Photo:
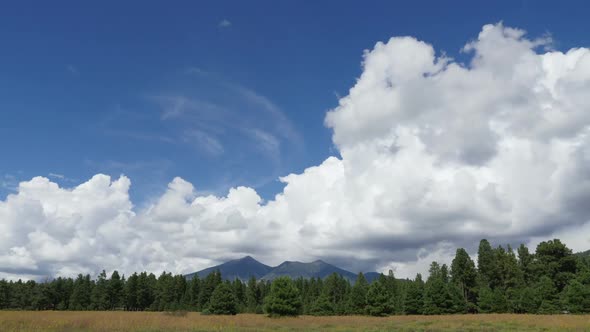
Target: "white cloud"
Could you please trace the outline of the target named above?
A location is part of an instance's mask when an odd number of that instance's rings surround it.
[[[72,75],[77,76],[80,74],[78,68],[75,66],[71,64],[70,64],[66,66],[66,70]]]
[[[130,181],[125,176],[115,180],[101,174],[73,189],[64,189],[42,177],[21,183],[16,193],[0,202],[0,260],[13,267],[0,272],[16,274],[23,265],[32,266],[21,274],[60,274],[107,269],[190,272],[227,258],[250,254],[271,265],[287,259],[307,260],[319,257],[332,261],[361,260],[367,268],[395,269],[401,277],[424,271],[433,258],[447,263],[456,246],[472,246],[484,237],[504,243],[534,242],[543,237],[558,236],[578,250],[586,249],[590,240],[587,230],[590,220],[590,117],[587,93],[590,89],[590,50],[582,48],[565,51],[539,51],[539,46],[548,46],[549,40],[528,40],[523,31],[498,25],[486,25],[476,39],[463,48],[474,56],[467,67],[437,54],[432,46],[410,37],[393,38],[364,53],[362,76],[325,119],[342,158],[330,157],[321,164],[281,178],[286,188],[266,205],[252,188],[232,188],[226,197],[197,196],[193,185],[177,177],[162,196],[145,209],[135,209],[128,196]]]
[[[221,20],[218,24],[218,27],[221,28],[228,28],[232,26],[232,24],[229,20],[225,19]]]
[[[198,149],[204,152],[209,155],[216,156],[223,154],[224,150],[223,144],[216,138],[211,135],[199,130],[194,130],[194,129],[186,132],[184,137],[185,141],[190,142],[194,141]]]

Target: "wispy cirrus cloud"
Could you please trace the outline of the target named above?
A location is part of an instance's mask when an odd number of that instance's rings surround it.
[[[161,121],[180,123],[184,133],[182,141],[188,143],[199,143],[203,145],[201,150],[212,157],[218,155],[224,150],[225,142],[232,142],[239,136],[240,149],[246,148],[254,150],[264,154],[272,161],[279,161],[281,156],[281,148],[289,147],[301,149],[303,145],[303,138],[282,109],[269,98],[258,92],[241,84],[231,81],[216,74],[197,67],[189,67],[184,72],[198,88],[192,88],[191,83],[183,90],[149,96],[148,99],[155,103],[160,109]]]
[[[204,132],[199,130],[190,130],[184,133],[184,138],[185,142],[192,143],[196,143],[196,147],[203,151],[203,152],[212,156],[218,156],[224,153],[224,148],[221,142],[216,138],[210,134]]]

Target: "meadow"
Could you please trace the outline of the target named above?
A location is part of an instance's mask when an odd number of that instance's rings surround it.
[[[156,312],[98,312],[50,311],[0,311],[0,331],[6,332],[27,331],[66,331],[70,332],[85,331],[253,331],[590,331],[590,315],[523,315],[501,314],[459,315],[431,316],[392,316],[383,318],[362,316],[339,316],[323,317],[303,316],[295,318],[269,318],[263,315],[241,314],[234,316],[210,316],[192,312],[180,314]]]

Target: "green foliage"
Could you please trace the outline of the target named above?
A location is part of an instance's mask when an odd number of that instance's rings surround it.
[[[299,291],[291,279],[287,277],[279,277],[273,281],[269,295],[265,298],[264,305],[265,312],[271,317],[290,316],[295,316],[299,315],[302,306],[300,293]]]
[[[237,309],[237,300],[235,296],[234,291],[230,283],[225,282],[218,285],[212,294],[209,305],[208,310],[211,314],[222,315],[234,315],[238,312]]]
[[[423,314],[424,300],[424,283],[421,274],[417,274],[415,280],[410,282],[407,288],[407,292],[405,298],[404,306],[406,314],[410,314],[414,315]]]
[[[188,283],[187,286],[188,287],[186,296],[186,300],[189,307],[195,310],[199,310],[200,308],[199,302],[200,286],[200,280],[196,273]]]
[[[83,276],[85,275],[79,274],[74,283],[73,292],[70,299],[70,309],[77,310],[86,310],[90,309],[92,289],[93,289],[93,284],[91,280],[89,275]]]
[[[119,272],[115,270],[111,275],[110,280],[108,280],[107,290],[107,294],[108,308],[112,310],[122,307],[124,303],[125,281],[120,277]]]
[[[204,308],[208,307],[209,302],[213,292],[216,288],[222,281],[221,275],[219,271],[215,271],[206,276],[203,280],[201,284],[201,288],[199,296],[199,304],[200,308]]]
[[[320,316],[328,316],[335,315],[336,313],[334,306],[331,300],[327,294],[321,294],[312,305],[309,311],[309,315]]]
[[[543,276],[536,285],[536,295],[537,301],[541,303],[536,313],[543,314],[550,314],[557,313],[559,310],[557,291],[553,281],[547,276]]]
[[[366,314],[373,316],[386,316],[392,312],[391,303],[388,294],[387,288],[385,287],[383,282],[377,281],[370,284],[367,294],[367,299]]]
[[[399,280],[390,272],[369,284],[363,274],[359,274],[354,285],[339,275],[333,274],[324,279],[300,279],[279,278],[272,282],[251,278],[246,284],[240,280],[223,282],[218,270],[201,280],[196,274],[192,280],[166,272],[157,277],[146,272],[132,274],[126,279],[115,270],[110,277],[103,270],[93,281],[89,275],[79,275],[75,278],[58,278],[44,282],[0,280],[0,310],[113,310],[182,312],[203,310],[209,313],[230,314],[241,312],[262,313],[264,309],[271,317],[303,314],[326,315],[364,314],[378,316],[397,314],[451,314],[468,312],[553,314],[565,311],[573,313],[590,313],[590,265],[582,254],[575,254],[560,241],[556,239],[538,244],[535,252],[530,252],[526,246],[520,245],[515,253],[509,245],[493,247],[486,239],[479,244],[477,268],[466,250],[459,247],[450,267],[433,262],[426,283],[418,273],[414,280]]]
[[[367,303],[367,294],[369,285],[363,273],[359,273],[356,280],[354,285],[351,290],[350,298],[349,303],[349,312],[352,314],[362,314],[365,312]]]
[[[476,271],[474,262],[463,248],[457,249],[455,257],[452,262],[451,269],[452,281],[459,289],[464,301],[472,304],[476,302],[477,271]]]
[[[557,292],[561,292],[571,279],[574,279],[578,268],[578,258],[573,255],[572,251],[557,239],[541,242],[537,247],[534,260],[531,264],[531,269],[537,281],[544,277],[548,277],[553,283]]]
[[[565,289],[563,293],[562,300],[563,308],[568,311],[572,313],[590,313],[590,285],[585,285],[574,279],[569,282]]]

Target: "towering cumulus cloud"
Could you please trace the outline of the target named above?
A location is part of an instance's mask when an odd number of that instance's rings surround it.
[[[396,37],[365,52],[362,76],[325,119],[342,158],[330,157],[320,165],[280,178],[287,186],[272,200],[265,204],[253,189],[242,187],[231,189],[226,197],[196,197],[193,185],[177,177],[160,198],[146,209],[135,209],[127,196],[130,182],[125,176],[115,180],[101,174],[72,189],[63,189],[43,177],[21,183],[16,193],[0,203],[0,276],[26,275],[32,277],[90,272],[106,269],[190,272],[219,260],[251,253],[269,264],[284,259],[310,259],[322,257],[352,269],[397,268],[398,275],[410,276],[434,259],[446,260],[455,246],[470,246],[485,237],[507,243],[529,242],[556,234],[575,249],[590,249],[590,76],[590,50],[582,47],[565,52],[550,51],[551,39],[528,39],[523,31],[498,25],[485,25],[477,37],[462,49],[471,56],[468,65],[438,54],[431,45],[409,37]],[[360,264],[351,267],[350,257]]]

